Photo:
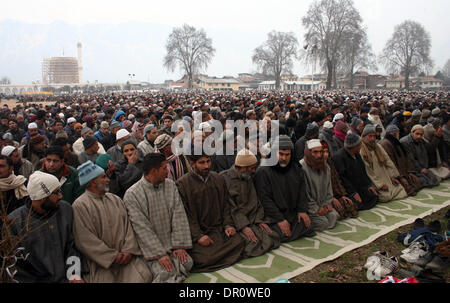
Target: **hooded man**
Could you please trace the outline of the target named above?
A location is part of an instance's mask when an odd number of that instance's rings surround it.
[[[264,209],[259,201],[253,181],[258,161],[255,155],[245,148],[237,154],[234,166],[227,170],[220,173],[225,179],[230,196],[231,212],[237,230],[246,241],[246,246],[244,252],[244,257],[254,257],[259,256],[271,250],[279,247],[280,243],[280,239],[277,233],[271,230],[264,218]]]
[[[325,161],[323,147],[319,139],[315,139],[307,142],[305,149],[305,156],[300,162],[303,170],[306,182],[306,193],[308,204],[308,214],[311,219],[313,230],[318,232],[334,228],[339,218],[338,212],[334,209],[332,204],[333,200],[333,195],[330,169]]]
[[[272,153],[277,153],[278,158],[278,162],[276,166],[262,166],[258,168],[255,177],[255,186],[270,228],[279,234],[282,243],[296,240],[303,236],[314,236],[315,234],[312,229],[311,221],[307,213],[307,204],[306,187],[304,173],[298,162],[294,160],[294,145],[288,136],[282,135],[274,139],[272,146]]]
[[[340,147],[336,141],[335,142],[334,131],[334,126],[332,122],[326,121],[324,124],[322,131],[320,133],[318,138],[326,142],[329,148],[329,152],[331,156],[332,155],[340,149]]]
[[[366,125],[362,134],[362,147],[360,153],[366,167],[367,174],[377,189],[378,190],[379,202],[389,202],[389,201],[402,199],[407,197],[407,194],[399,181],[400,175],[396,167],[392,162],[389,156],[383,148],[376,141],[376,131],[374,125]]]
[[[296,161],[301,161],[299,160],[303,159],[306,142],[313,139],[317,139],[319,136],[319,127],[316,123],[312,123],[308,125],[306,129],[305,135],[298,140],[295,144],[295,153]]]
[[[144,176],[140,180],[127,190],[124,199],[133,228],[147,264],[152,271],[154,283],[181,282],[186,279],[193,265],[193,260],[187,251],[192,248],[192,241],[187,216],[176,185],[173,181],[167,178],[167,165],[165,157],[161,154],[151,153],[145,156],[143,163]]]
[[[24,205],[12,212],[8,217],[13,222],[9,228],[12,235],[22,239],[18,246],[24,248],[23,255],[28,256],[16,264],[17,273],[13,278],[22,283],[42,283],[47,282],[54,283],[75,282],[83,282],[80,277],[83,270],[81,259],[81,255],[75,246],[72,230],[73,222],[73,213],[71,205],[62,199],[59,180],[54,176],[37,170],[30,177],[27,187],[29,197]]]
[[[86,191],[72,204],[74,216],[73,231],[76,246],[87,258],[90,273],[84,277],[85,281],[91,283],[142,283],[151,282],[152,274],[142,257],[142,253],[136,240],[124,203],[118,196],[108,193],[109,179],[102,168],[88,161],[77,168],[80,178],[80,184],[86,187]]]

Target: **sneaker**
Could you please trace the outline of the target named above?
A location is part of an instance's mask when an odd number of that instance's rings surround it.
[[[409,263],[421,266],[425,266],[428,262],[430,262],[432,258],[428,245],[424,242],[414,242],[409,248],[401,252],[404,253],[399,257],[403,260]]]

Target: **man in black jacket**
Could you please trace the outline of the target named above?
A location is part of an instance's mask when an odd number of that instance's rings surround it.
[[[290,138],[285,135],[281,135],[273,142],[272,151],[278,153],[278,161],[277,165],[271,167],[267,166],[258,168],[255,178],[255,186],[270,228],[279,234],[282,242],[291,242],[303,236],[314,236],[315,234],[312,229],[311,221],[307,213],[307,203],[305,181],[304,173],[299,163],[294,160],[294,146]]]

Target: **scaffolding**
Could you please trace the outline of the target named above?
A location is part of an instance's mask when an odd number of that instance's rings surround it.
[[[77,58],[71,57],[53,57],[51,58],[44,58],[42,65],[42,76],[44,84],[72,84],[79,83],[79,69],[78,62]]]

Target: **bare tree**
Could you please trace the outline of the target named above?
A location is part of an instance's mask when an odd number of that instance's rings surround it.
[[[348,32],[344,35],[342,49],[342,60],[340,60],[340,66],[344,73],[348,75],[350,82],[350,88],[353,88],[354,84],[354,72],[358,70],[363,70],[367,71],[372,70],[377,70],[376,61],[376,57],[372,50],[373,49],[368,41],[366,29],[362,28],[355,32]]]
[[[164,66],[169,70],[173,72],[177,66],[187,74],[188,78],[189,88],[193,88],[193,77],[195,73],[207,68],[213,57],[215,52],[215,50],[212,45],[212,39],[208,38],[204,30],[197,30],[193,27],[185,24],[180,28],[174,28],[168,39],[166,46],[167,53],[164,59]]]
[[[409,90],[409,79],[412,74],[417,73],[421,71],[428,70],[434,65],[430,57],[431,41],[430,35],[420,23],[408,20],[399,25],[396,26],[393,35],[387,43],[380,58],[383,63],[389,72],[395,74],[403,74],[405,77],[405,88]]]
[[[442,71],[443,75],[447,78],[450,78],[450,58],[446,63],[442,69]]]
[[[265,74],[274,76],[276,89],[280,88],[282,73],[292,74],[293,62],[298,56],[298,42],[293,32],[287,32],[289,33],[273,31],[268,34],[268,38],[264,43],[264,44],[255,49],[252,58],[253,63],[257,65],[260,70]]]
[[[7,77],[5,76],[0,79],[0,84],[6,85],[11,84],[11,80]]]
[[[321,64],[327,72],[327,89],[332,88],[333,77],[334,79],[334,86],[336,87],[337,77],[336,75],[338,63],[340,59],[340,52],[343,46],[343,38],[346,33],[354,32],[358,32],[361,28],[362,19],[359,13],[354,7],[352,0],[317,0],[311,4],[307,13],[302,19],[302,24],[306,29],[305,40],[307,44],[318,45],[318,56]]]

